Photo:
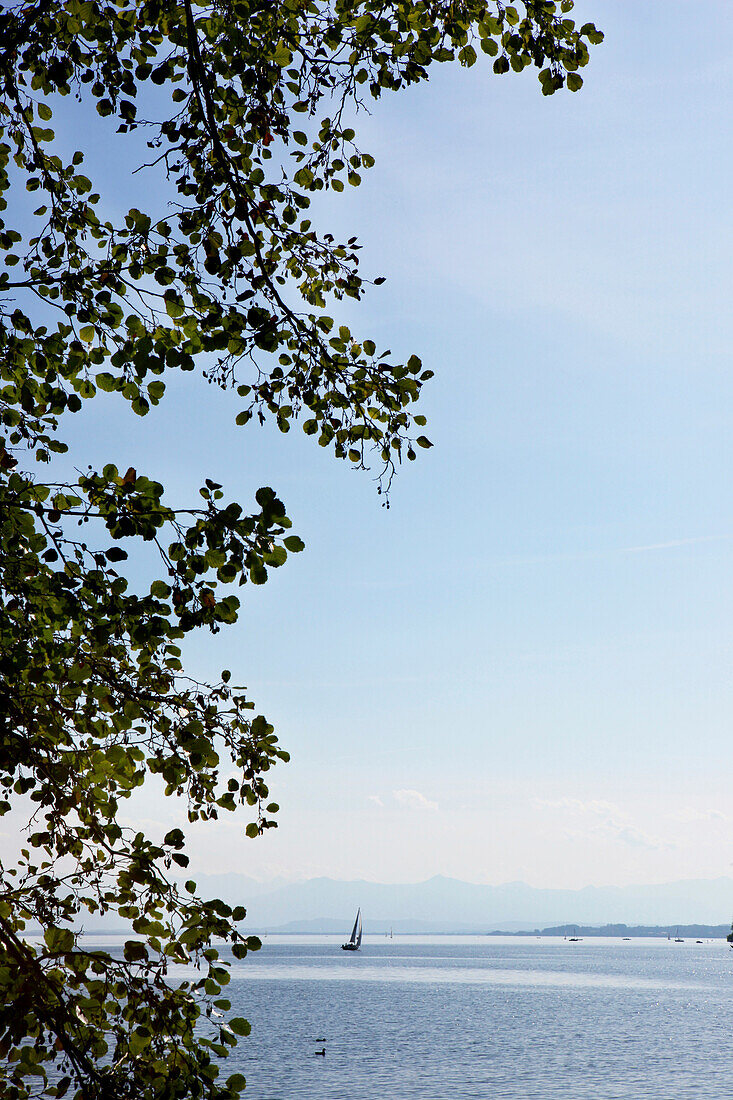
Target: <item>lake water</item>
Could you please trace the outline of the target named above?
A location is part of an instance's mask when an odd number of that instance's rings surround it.
[[[235,1013],[249,1018],[253,1032],[227,1061],[224,1076],[237,1070],[247,1075],[247,1100],[554,1100],[719,1100],[733,1094],[733,953],[725,943],[590,940],[574,943],[561,940],[442,936],[438,937],[367,937],[359,953],[344,953],[333,937],[269,937],[261,951],[234,965],[227,993]]]

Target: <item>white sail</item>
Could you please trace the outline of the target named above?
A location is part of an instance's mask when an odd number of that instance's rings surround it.
[[[360,909],[357,916],[358,926],[358,934],[356,940],[356,946],[357,950],[360,947],[362,939],[362,925],[360,913]]]

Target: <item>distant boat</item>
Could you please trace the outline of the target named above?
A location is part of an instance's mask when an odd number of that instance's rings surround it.
[[[674,942],[679,943],[685,942],[684,939],[679,936],[679,928],[677,928],[677,934]]]
[[[733,921],[731,925],[731,930],[727,936],[726,939],[729,944],[733,949]]]
[[[348,951],[357,951],[361,945],[362,937],[362,926],[360,909],[359,907],[349,941],[341,945],[343,950]]]

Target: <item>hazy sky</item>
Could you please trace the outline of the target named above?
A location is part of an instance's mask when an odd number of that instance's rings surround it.
[[[338,463],[301,433],[235,428],[233,399],[186,377],[160,409],[139,421],[106,397],[87,418],[80,464],[107,460],[158,477],[180,504],[209,475],[246,502],[261,483],[276,487],[308,548],[260,589],[249,589],[238,627],[198,638],[187,650],[191,670],[206,676],[228,666],[271,720],[294,759],[273,777],[281,828],[253,843],[232,820],[190,833],[193,870],[271,876],[415,880],[439,873],[488,883],[518,878],[539,886],[645,882],[732,873],[731,715],[731,396],[733,4],[586,0],[577,10],[605,30],[579,93],[543,98],[534,74],[494,78],[488,66],[442,66],[427,86],[386,98],[360,124],[362,145],[378,159],[361,188],[319,205],[322,227],[362,239],[364,272],[388,277],[349,317],[355,328],[404,356],[416,351],[436,374],[423,402],[435,448],[399,474],[387,512],[369,476]],[[145,796],[129,810],[136,820],[172,821],[178,809]]]

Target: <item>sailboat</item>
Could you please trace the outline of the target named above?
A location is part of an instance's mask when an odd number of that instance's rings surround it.
[[[349,941],[341,945],[342,949],[346,951],[357,951],[361,945],[362,937],[362,926],[360,909],[359,907]]]
[[[733,947],[733,922],[731,925],[731,930],[727,936],[726,939],[732,949]]]

